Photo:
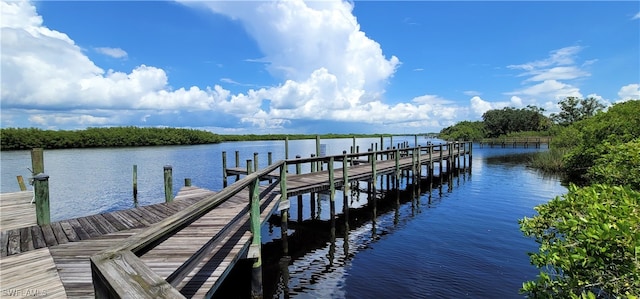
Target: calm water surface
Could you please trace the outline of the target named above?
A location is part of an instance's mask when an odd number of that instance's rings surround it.
[[[567,191],[556,178],[548,177],[525,167],[524,163],[530,154],[540,149],[481,149],[475,146],[472,174],[463,174],[442,185],[436,184],[431,192],[424,187],[419,198],[413,201],[403,193],[398,205],[392,204],[390,208],[378,207],[378,215],[374,225],[365,195],[351,197],[351,206],[362,209],[350,211],[350,229],[345,237],[342,220],[336,222],[337,233],[332,237],[329,231],[329,204],[326,196],[318,195],[316,209],[311,211],[308,194],[303,197],[304,204],[300,211],[292,199],[289,239],[291,260],[284,269],[278,262],[281,254],[280,229],[276,224],[263,228],[264,251],[271,253],[264,261],[265,296],[280,298],[524,298],[517,293],[523,281],[535,278],[537,270],[529,264],[527,252],[536,250],[535,241],[522,237],[517,221],[524,216],[534,215],[533,207]],[[132,207],[132,165],[138,165],[138,192],[141,205],[164,201],[163,165],[172,165],[175,193],[186,177],[192,179],[193,185],[214,190],[222,189],[222,150],[227,152],[229,167],[235,164],[234,152],[239,150],[242,167],[258,151],[261,168],[267,165],[267,152],[272,152],[274,161],[284,158],[284,142],[278,141],[225,143],[214,145],[111,149],[45,150],[45,171],[50,177],[52,219],[58,220]],[[2,172],[1,192],[19,191],[15,175],[29,176],[30,158],[28,151],[2,152],[0,168]],[[234,270],[230,280],[221,289],[219,298],[244,298],[248,296],[247,264],[240,263]],[[315,151],[315,140],[289,141],[289,156],[308,156]],[[352,139],[323,140],[329,154],[338,154],[352,146]],[[357,139],[357,144],[363,152],[379,139]],[[342,214],[342,194],[337,193],[336,209],[338,216]],[[393,144],[406,140],[413,146],[413,137],[396,138]]]

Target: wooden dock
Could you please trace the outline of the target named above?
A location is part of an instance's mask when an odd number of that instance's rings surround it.
[[[520,137],[508,138],[504,137],[498,138],[486,138],[482,139],[478,142],[481,148],[485,146],[489,146],[491,148],[498,147],[503,148],[512,147],[510,148],[522,147],[527,148],[532,147],[537,148],[541,148],[542,145],[547,145],[548,148],[551,141],[551,137],[547,136],[543,137]]]
[[[280,210],[285,215],[289,206],[288,197],[313,192],[318,192],[347,187],[349,182],[374,180],[381,175],[392,175],[399,179],[400,171],[412,171],[414,175],[420,175],[425,164],[430,175],[438,163],[441,174],[444,166],[449,171],[471,154],[471,145],[464,143],[452,144],[333,156],[279,161],[259,171],[225,170],[229,174],[245,176],[218,192],[192,187],[183,188],[173,202],[158,204],[38,225],[32,219],[19,224],[20,217],[8,217],[0,229],[0,286],[16,295],[38,292],[39,296],[81,298],[108,297],[130,297],[203,298],[212,296],[238,259],[249,258],[254,260],[254,270],[260,266],[260,234],[255,234],[271,215]],[[299,166],[308,163],[317,165],[316,171],[301,173]],[[10,212],[9,208],[3,208],[1,216],[26,214],[29,212]],[[31,198],[28,191],[10,207]],[[29,263],[43,276],[33,276]],[[0,201],[17,195],[3,196]]]

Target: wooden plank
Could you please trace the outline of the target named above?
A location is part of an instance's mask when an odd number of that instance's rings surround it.
[[[20,249],[20,234],[19,229],[13,229],[8,231],[8,238],[7,255],[11,255],[16,254],[21,252]]]
[[[104,219],[119,231],[126,230],[130,228],[130,227],[123,223],[111,213],[102,213],[104,214],[100,214]]]
[[[66,298],[67,295],[63,286],[48,248],[43,248],[24,253],[10,256],[0,259],[0,284],[2,287],[2,297],[37,297],[60,298]]]
[[[34,248],[36,249],[46,247],[47,245],[45,240],[43,234],[42,230],[40,226],[33,226],[31,227],[30,227],[32,235]]]
[[[8,232],[6,231],[0,231],[0,257],[3,257],[7,256],[8,237]]]
[[[102,235],[94,225],[85,217],[74,219],[77,220],[77,221],[83,229],[88,235],[88,238],[85,239],[87,239],[94,238]]]
[[[70,219],[66,221],[66,222],[70,224],[73,229],[80,240],[85,240],[90,238],[89,234],[87,232],[83,227],[81,223],[76,219]]]
[[[136,209],[117,211],[118,215],[127,221],[134,223],[135,227],[146,227],[152,224],[154,222],[150,219],[148,219],[148,215],[145,213],[139,208],[134,208]]]
[[[32,236],[30,227],[24,227],[19,229],[20,231],[20,246],[21,250],[19,251],[24,252],[29,251],[34,249]]]
[[[99,215],[94,215],[89,217],[96,223],[96,225],[101,227],[105,232],[105,234],[116,232],[119,230],[111,224],[102,214],[97,214]]]
[[[70,241],[67,236],[61,222],[54,222],[56,223],[51,223],[51,227],[58,243],[58,244],[62,244],[67,243]],[[76,240],[71,240],[74,241]]]
[[[52,228],[50,224],[46,224],[41,226],[41,229],[47,246],[53,246],[58,245],[55,235]]]

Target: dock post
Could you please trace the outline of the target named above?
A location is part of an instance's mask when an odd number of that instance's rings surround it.
[[[380,138],[380,149],[381,151],[384,150],[384,135],[381,135]]]
[[[227,168],[227,160],[226,151],[223,151],[222,154],[222,160],[223,178],[223,188],[227,187],[228,183]]]
[[[165,165],[164,168],[164,182],[165,198],[165,202],[172,202],[173,200],[172,176],[172,166],[170,165]]]
[[[439,144],[439,153],[440,157],[439,162],[439,176],[441,177],[442,175],[443,161],[442,162],[443,157],[442,148],[442,144]]]
[[[316,135],[316,157],[320,157],[321,156],[320,147],[320,139],[319,135]],[[315,168],[319,171],[323,170],[322,169],[321,161],[319,159],[317,162],[316,160],[317,168]]]
[[[250,207],[250,226],[252,234],[252,241],[250,247],[252,254],[251,258],[255,259],[252,265],[251,294],[251,298],[263,298],[262,271],[261,246],[260,213],[260,200],[259,196],[260,192],[260,185],[259,178],[257,178],[250,184],[250,196],[251,200]],[[252,167],[249,159],[248,162],[248,167]]]
[[[132,173],[132,182],[134,206],[137,207],[138,205],[138,194],[137,173],[137,165],[134,164],[133,166]]]
[[[334,163],[334,158],[332,155],[329,160],[328,168],[330,189],[330,244],[328,257],[330,266],[333,265],[335,254],[336,229],[335,226],[336,222],[335,201],[335,188]]]
[[[254,152],[253,156],[254,158],[254,171],[256,171],[256,173],[259,169],[258,154],[258,152]]]
[[[289,138],[287,137],[285,137],[285,160],[288,160],[289,159],[289,155],[288,144]]]
[[[334,167],[333,162],[334,164],[334,158],[332,155],[329,160],[328,171],[329,176],[330,192],[330,198],[333,202],[334,199],[335,191],[335,182]]]
[[[27,190],[23,177],[20,175],[18,175],[17,178],[18,184],[21,191],[27,191]]]
[[[301,174],[301,167],[300,163],[296,163],[296,172],[297,176],[299,174]],[[296,159],[300,159],[301,157],[300,155],[296,155]]]
[[[288,228],[288,211],[290,204],[287,193],[286,174],[287,176],[287,165],[285,160],[280,170],[280,183],[281,195],[279,205],[281,220],[281,235],[283,250],[283,256],[289,256],[288,247],[288,234],[287,236]]]
[[[399,149],[396,149],[395,156],[395,170],[396,184],[401,174],[400,172],[399,163],[399,159],[400,153]],[[398,184],[395,185],[398,186]]]
[[[349,219],[348,214],[349,210],[348,201],[348,195],[350,192],[349,186],[348,171],[348,166],[347,155],[346,151],[343,151],[343,212],[345,224],[345,237],[349,229],[349,223],[348,225]],[[344,242],[347,243],[348,239],[346,236]]]
[[[471,173],[472,165],[472,158],[473,146],[473,142],[471,142],[473,141],[469,142],[469,170]]]
[[[235,151],[235,167],[238,168],[240,167],[239,156],[239,151]],[[240,178],[240,174],[237,174],[235,178],[236,183]]]
[[[34,148],[31,150],[32,170],[31,168],[32,174],[33,176],[38,175],[36,174],[44,173],[44,164],[43,149],[41,148]]]
[[[375,153],[371,153],[369,158],[372,168],[372,179],[371,181],[374,186],[375,186],[377,178],[376,167],[376,162],[377,156]]]
[[[467,166],[466,160],[467,154],[467,150],[466,145],[467,147],[467,142],[463,142],[463,149],[462,153],[463,159],[463,170],[466,170]]]
[[[356,138],[354,135],[352,138],[352,144],[353,144],[351,149],[351,153],[355,153],[356,147]]]
[[[272,165],[272,152],[268,152],[268,166]],[[270,176],[269,181],[270,184],[273,183],[273,180]]]
[[[418,135],[414,135],[414,147],[418,147]]]
[[[184,186],[186,187],[190,187],[192,186],[191,179],[189,178],[185,178],[184,181]]]
[[[318,162],[311,162],[310,165],[310,171],[313,172],[311,173],[316,172],[316,167]],[[315,154],[311,154],[311,158],[317,157],[316,156]]]
[[[434,166],[432,154],[434,147],[434,145],[429,145],[428,153],[429,155],[429,163],[427,164],[428,166],[427,168],[428,176],[433,176],[433,164]]]
[[[36,214],[37,224],[39,225],[50,224],[50,214],[49,191],[49,184],[48,182],[49,176],[43,173],[38,173],[34,178],[34,192],[36,208]]]

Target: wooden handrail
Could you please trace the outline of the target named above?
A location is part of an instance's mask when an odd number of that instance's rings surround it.
[[[223,202],[246,188],[257,180],[284,165],[285,161],[281,161],[261,170],[250,174],[226,188],[153,225],[146,230],[127,238],[122,242],[95,255],[90,258],[95,292],[97,298],[123,298],[136,297],[153,298],[162,297],[179,298],[183,297],[173,286],[152,271],[139,257],[164,240],[170,237],[186,226],[195,221]],[[180,277],[182,273],[175,273],[171,276]],[[185,271],[190,269],[190,266],[184,266]]]

